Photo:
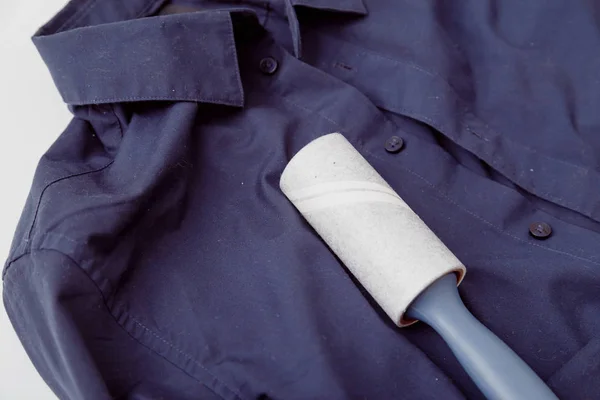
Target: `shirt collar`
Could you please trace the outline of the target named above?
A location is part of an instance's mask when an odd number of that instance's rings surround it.
[[[216,10],[146,17],[154,14],[164,4],[164,0],[73,0],[34,35],[33,41],[49,69],[53,79],[65,102],[74,105],[153,100],[205,102],[243,107],[244,97],[239,71],[230,10]],[[362,14],[367,13],[361,0],[294,0],[295,5]]]

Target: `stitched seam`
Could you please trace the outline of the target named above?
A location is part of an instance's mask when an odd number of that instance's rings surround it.
[[[334,125],[335,127],[341,129],[339,130],[345,131],[345,129],[337,122],[322,114],[318,111],[311,110],[303,106],[296,103],[291,100],[284,97],[278,94],[276,94],[280,99],[289,104],[308,113],[318,115],[318,116]],[[272,92],[271,95],[273,95]]]
[[[463,207],[456,202],[433,184],[419,174],[404,166],[399,163],[396,165],[425,182],[430,187],[450,203],[469,215],[478,220],[495,229],[500,233],[520,242],[559,254],[596,265],[600,265],[600,262],[595,261],[564,251],[548,247],[517,237],[497,226],[471,211]],[[277,96],[292,105],[306,112],[318,115],[341,129],[345,129],[340,124],[321,114],[317,111],[312,111],[289,100],[277,94]],[[373,157],[385,162],[389,161],[364,149],[363,145],[359,145],[363,150],[366,153]],[[353,130],[348,130],[346,131],[350,132]],[[586,268],[590,269],[587,265]]]
[[[203,365],[196,360],[190,355],[186,353],[169,341],[165,339],[143,324],[128,313],[129,318],[131,318],[136,324],[155,337],[167,345],[178,353],[186,357],[186,358],[194,363],[210,375],[214,379],[222,385],[226,387],[239,398],[243,396],[236,390],[234,390],[220,380],[211,372]]]
[[[39,197],[36,207],[31,225],[25,240],[29,242],[36,221],[41,204],[42,199],[47,189],[52,185],[61,181],[76,177],[85,175],[101,171],[109,167],[115,161],[112,160],[103,166],[94,170],[82,172],[74,174],[59,178],[47,184],[42,190]],[[116,120],[122,137],[125,136],[120,122],[117,116],[113,106],[111,104],[111,110]]]
[[[7,294],[9,295],[3,299],[13,307],[15,302],[14,298],[15,294],[18,290],[17,284],[17,280],[23,279],[23,268],[14,273],[9,282],[4,288],[5,295]],[[67,393],[63,387],[64,385],[56,379],[52,379],[51,381],[47,381],[44,377],[44,379],[49,387],[59,399],[68,399]],[[42,366],[37,360],[31,359],[31,361],[35,369],[39,371]],[[13,320],[8,314],[8,306],[6,309],[11,324],[13,324]],[[25,252],[20,258],[32,254],[29,252]],[[18,340],[21,340],[20,335]],[[17,273],[22,272],[19,274]]]
[[[154,1],[149,1],[147,5],[138,13],[137,12],[136,16],[133,18],[136,19],[147,15],[145,14],[158,3],[161,2],[165,1],[163,0],[152,0]]]
[[[265,27],[266,28],[268,23],[271,11],[271,7],[269,2],[268,1],[264,3],[263,7],[266,11],[265,18],[262,24],[264,28]]]
[[[21,258],[29,254],[32,251],[28,250],[18,256],[14,257],[12,260],[7,263],[6,267],[3,272],[2,276],[2,280],[4,280],[4,279],[12,265],[16,262]]]
[[[241,104],[224,99],[202,98],[176,97],[147,96],[136,96],[132,97],[128,97],[106,98],[94,99],[90,102],[73,102],[67,99],[66,102],[73,105],[81,105],[102,103],[119,102],[133,101],[140,100],[151,100],[174,101],[206,102],[231,106],[241,106]]]
[[[101,296],[104,305],[111,316],[120,327],[131,337],[137,342],[173,365],[203,385],[205,385],[205,383],[201,381],[167,358],[163,356],[152,348],[147,346],[130,333],[119,321],[113,313],[111,308],[108,306],[106,297],[100,288],[91,277],[86,270],[81,267],[76,261],[69,256],[63,253],[58,251],[60,253],[71,260],[88,278],[95,286]],[[130,314],[125,311],[121,311],[148,332],[159,339],[177,352],[187,357],[191,361],[193,362],[206,372],[214,379],[233,393],[239,398],[242,398],[238,391],[232,389],[213,374],[205,367],[191,356],[182,351],[177,347],[154,332],[142,324]],[[215,393],[222,398],[219,394]]]
[[[517,237],[495,225],[487,220],[462,206],[456,202],[446,194],[437,188],[430,182],[428,180],[404,165],[398,164],[399,167],[415,176],[424,182],[449,202],[461,210],[491,227],[503,234],[508,236],[517,241],[546,250],[567,256],[596,265],[600,265],[600,262],[595,261],[564,251],[548,247]],[[363,149],[366,153],[380,160],[387,161],[377,155],[376,155],[369,151]]]
[[[60,32],[65,29],[76,25],[96,4],[98,0],[89,0],[85,5],[76,12],[62,24],[60,26],[56,31],[56,33]],[[157,3],[162,0],[155,0],[150,2],[133,18],[138,18],[143,15]]]
[[[544,191],[537,189],[534,190],[517,176],[516,172],[505,171],[507,166],[500,157],[490,154],[486,151],[484,154],[488,156],[490,165],[499,169],[510,176],[522,187],[530,190],[533,194],[562,206],[572,209],[585,215],[591,217],[591,212],[585,212],[581,206],[574,202],[553,195]],[[393,59],[380,54],[369,49],[365,49],[357,46],[349,42],[346,42],[356,47],[369,51],[374,55],[398,64],[403,64],[439,79],[451,89],[458,102],[466,108],[465,104],[458,95],[454,88],[440,76],[424,69],[417,65]],[[406,114],[427,123],[438,130],[451,139],[456,139],[446,134],[446,132],[451,131],[446,124],[441,124],[426,116],[418,112],[413,111],[405,107],[398,107],[398,111]],[[580,166],[540,153],[517,142],[506,139],[512,145],[523,148],[533,154],[537,154],[547,158],[581,170],[587,173],[591,172]],[[469,126],[465,125],[465,129],[485,142],[489,142],[488,138],[482,137],[471,129]],[[477,118],[489,131],[497,135],[485,122]],[[329,77],[326,72],[319,69],[314,70],[323,75]],[[322,35],[345,42],[346,41],[327,34]],[[368,55],[368,53],[359,51],[358,54]],[[462,110],[463,116],[467,116],[467,111]],[[321,113],[315,112],[319,115],[323,117]],[[596,174],[594,170],[591,170],[592,173]]]
[[[230,42],[229,46],[232,53],[233,54],[235,70],[236,80],[238,88],[238,93],[242,95],[242,103],[243,101],[243,88],[239,68],[238,58],[237,51],[234,34],[234,30],[232,18],[229,12],[226,17],[228,21],[229,31],[228,37]]]
[[[78,18],[74,21],[72,22],[72,26],[76,27],[82,19],[92,11],[98,3],[98,2],[99,1],[95,0],[93,1],[92,1],[85,11],[85,12],[80,14]]]
[[[82,7],[73,14],[54,31],[57,33],[62,31],[62,30],[74,25],[79,22],[88,11],[96,2],[98,0],[88,0]]]
[[[35,223],[36,222],[42,199],[47,189],[51,186],[61,181],[76,177],[98,172],[102,171],[111,165],[115,161],[111,160],[110,162],[103,166],[96,169],[90,171],[86,171],[73,174],[56,179],[45,186],[42,190],[40,194],[34,214],[33,220],[25,240],[28,241],[30,240]]]
[[[398,107],[397,111],[427,123],[441,132],[448,131],[447,125],[440,124],[428,117],[405,107]],[[580,210],[581,207],[572,202],[556,196],[545,191],[530,188],[531,192],[556,203],[575,210]],[[528,188],[529,185],[521,184],[521,180],[516,173],[510,173],[510,171],[504,171],[506,165],[500,157],[490,156],[490,165],[502,170],[511,177],[524,188]],[[489,140],[485,138],[481,138],[485,141]],[[470,131],[468,127],[465,128]]]
[[[404,65],[417,70],[440,80],[444,85],[448,87],[458,102],[467,110],[462,112],[464,116],[467,112],[471,114],[495,137],[499,137],[503,140],[510,142],[532,153],[581,170],[586,172],[590,172],[590,169],[569,162],[564,160],[553,157],[537,151],[519,142],[513,140],[503,135],[500,135],[494,130],[483,120],[477,116],[469,109],[464,101],[459,95],[454,87],[444,79],[441,75],[423,68],[419,65],[405,61],[395,59],[375,51],[371,49],[356,45],[346,40],[327,33],[318,32],[318,34],[349,44],[354,47],[360,49],[357,53],[364,55],[372,55],[392,62],[398,64]],[[591,170],[593,172],[597,174],[596,170]],[[484,141],[490,141],[488,139]]]
[[[301,59],[302,47],[300,33],[300,28],[299,23],[294,6],[290,0],[284,0],[285,6],[285,11],[288,22],[288,27],[292,38],[294,53],[297,59]]]
[[[58,250],[50,248],[47,249],[41,248],[25,253],[24,255],[33,253],[35,251],[53,251],[67,258],[86,276],[96,289],[100,295],[104,306],[112,318],[122,330],[126,332],[126,334],[138,343],[152,352],[165,360],[175,367],[201,384],[206,386],[206,383],[201,381],[150,347],[146,345],[133,335],[120,323],[117,317],[113,314],[112,309],[108,306],[106,297],[95,281],[84,268],[82,268],[78,262],[68,255]],[[229,386],[225,384],[199,363],[191,357],[189,355],[190,360],[194,362],[203,369],[218,382],[232,392],[239,398],[241,398],[240,394],[236,391],[232,390]],[[161,338],[149,329],[142,325],[147,331],[162,340],[171,347],[185,355],[185,353],[181,352],[178,348]],[[136,323],[141,325],[135,318],[125,311],[121,311]],[[220,394],[214,393],[223,399],[224,399]]]
[[[115,109],[114,104],[110,104],[110,107],[113,114],[116,120],[120,133],[121,138],[125,137],[124,136],[124,133],[121,122],[116,113]]]

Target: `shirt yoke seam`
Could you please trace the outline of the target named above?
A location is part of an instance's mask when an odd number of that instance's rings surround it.
[[[29,242],[31,239],[32,234],[35,226],[43,198],[48,188],[57,183],[68,179],[86,175],[94,173],[100,172],[111,166],[114,161],[113,159],[103,166],[91,170],[75,173],[55,179],[47,184],[45,186],[40,193],[31,223],[24,241]],[[117,123],[118,128],[120,132],[122,138],[124,134],[121,124],[113,106],[111,109],[112,113]]]
[[[30,242],[33,231],[39,212],[44,195],[48,188],[57,183],[65,180],[98,172],[100,172],[109,167],[115,161],[111,160],[111,161],[101,167],[91,170],[76,173],[61,177],[54,180],[48,183],[42,190],[39,196],[33,218],[28,231],[25,241]]]

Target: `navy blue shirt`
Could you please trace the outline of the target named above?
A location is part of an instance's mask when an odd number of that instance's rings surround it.
[[[4,303],[16,331],[38,371],[61,399],[388,399],[461,399],[481,396],[440,338],[422,323],[402,330],[394,326],[280,192],[278,182],[283,168],[295,152],[317,136],[340,131],[469,268],[460,292],[469,309],[523,358],[562,399],[597,398],[600,386],[600,9],[594,2],[572,1],[473,0],[457,2],[395,0],[249,0],[238,1],[74,0],[35,35],[34,41],[74,119],[40,161],[4,272]],[[406,144],[400,153],[386,152],[385,141],[398,135]]]

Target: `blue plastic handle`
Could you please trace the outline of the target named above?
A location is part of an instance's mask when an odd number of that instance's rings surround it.
[[[450,274],[439,279],[426,289],[411,305],[407,313],[407,317],[420,320],[428,324],[443,338],[466,371],[485,396],[489,399],[533,399],[537,400],[558,399],[555,395],[527,364],[503,342],[472,315],[465,307],[458,293],[455,274]]]

